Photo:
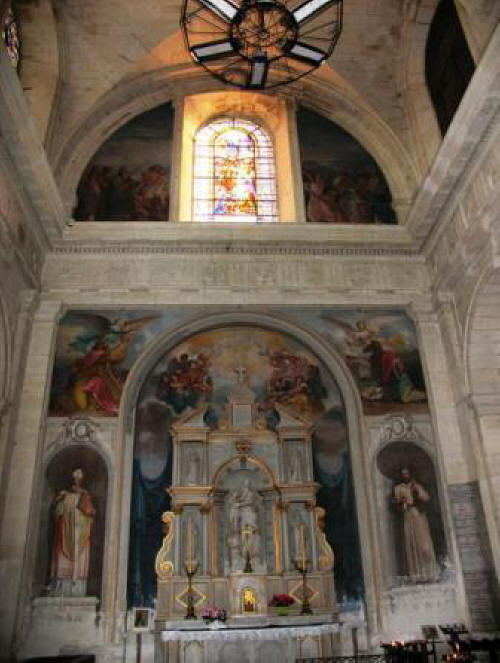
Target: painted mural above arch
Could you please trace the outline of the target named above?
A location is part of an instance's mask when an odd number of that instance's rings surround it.
[[[317,223],[397,224],[390,190],[384,175],[374,159],[358,141],[332,121],[313,111],[301,107],[297,113],[297,126],[301,156],[302,173],[307,221]]]
[[[213,313],[213,308],[185,306],[158,310],[118,310],[68,311],[60,323],[56,346],[49,410],[49,416],[67,416],[86,414],[96,417],[118,415],[122,391],[128,374],[140,354],[149,343],[190,320],[199,320],[204,314]],[[415,412],[427,409],[427,397],[414,326],[403,311],[396,309],[273,307],[261,311],[316,333],[342,357],[357,385],[365,412],[375,414],[398,411]],[[285,397],[275,394],[275,400]],[[300,407],[298,398],[294,407]]]
[[[76,221],[168,221],[174,111],[171,103],[165,103],[135,117],[112,134],[97,151],[88,164],[79,182],[76,194],[76,205],[73,213]]]

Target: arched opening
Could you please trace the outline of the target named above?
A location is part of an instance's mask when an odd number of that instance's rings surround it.
[[[11,345],[10,330],[8,324],[7,311],[0,295],[0,421],[5,408],[7,407],[9,398],[10,375],[11,369]]]
[[[325,117],[301,106],[297,113],[297,126],[301,156],[302,175],[305,198],[306,218],[307,222],[330,223],[381,224],[397,224],[396,215],[392,205],[392,196],[387,182],[377,163],[364,147],[346,131]]]
[[[389,585],[394,587],[408,583],[415,584],[431,582],[437,582],[446,571],[448,563],[446,542],[437,481],[433,461],[427,452],[419,445],[410,441],[401,440],[390,442],[379,451],[376,460],[377,471],[376,486],[379,499],[379,522],[384,549],[389,553],[384,558],[386,579]]]
[[[188,477],[198,476],[202,485],[208,478],[201,465],[207,446],[196,436],[227,434],[225,400],[231,387],[236,382],[235,371],[242,362],[248,370],[247,384],[256,394],[257,426],[264,436],[279,427],[281,419],[275,408],[276,402],[298,416],[318,422],[318,433],[313,442],[314,477],[329,491],[326,502],[327,537],[337,553],[336,584],[339,588],[339,600],[362,599],[364,579],[370,576],[369,561],[362,571],[361,552],[357,543],[358,513],[363,513],[359,527],[365,528],[366,510],[355,507],[351,464],[359,462],[353,400],[348,398],[350,414],[346,414],[340,389],[327,364],[302,341],[281,331],[279,322],[263,324],[261,317],[241,314],[235,318],[249,318],[246,324],[228,315],[214,316],[203,325],[184,326],[184,331],[169,335],[170,342],[159,344],[149,359],[147,374],[134,367],[127,385],[140,384],[136,407],[135,424],[129,423],[126,438],[131,446],[125,454],[133,458],[134,471],[130,493],[135,496],[137,482],[147,479],[158,496],[164,496],[173,472],[188,486],[193,482]],[[128,565],[129,601],[144,601],[155,596],[150,587],[135,585],[135,600],[130,593],[131,582],[136,582],[148,559],[153,559],[161,544],[161,529],[158,530],[158,541],[147,550],[142,541],[140,553],[143,560],[133,557],[138,551],[134,534],[140,530],[134,525],[136,500],[133,496],[130,517],[130,534],[123,532],[122,541],[130,538]],[[172,458],[174,442],[171,432],[182,430],[183,445],[190,450],[177,462]],[[284,464],[284,480],[293,482],[298,480],[291,456]],[[300,447],[300,440],[290,439],[290,449]],[[356,485],[358,500],[362,500],[364,487]],[[131,508],[124,492],[123,513]],[[145,522],[151,523],[154,513],[144,513]],[[351,485],[350,498],[342,487]],[[348,552],[345,548],[345,541],[354,543]],[[131,392],[124,394],[125,401],[132,397]],[[296,555],[290,542],[290,556]],[[197,508],[192,517],[199,519]],[[339,518],[345,525],[341,530]],[[296,515],[292,508],[290,518]],[[291,331],[295,327],[285,324]]]
[[[474,72],[475,66],[456,9],[454,0],[441,0],[436,10],[428,35],[426,49],[426,80],[442,135],[446,133]]]
[[[213,120],[199,129],[194,138],[193,181],[193,220],[199,222],[213,221],[220,222],[277,222],[277,201],[273,144],[270,137],[262,127],[252,121],[234,117],[224,117]]]
[[[45,473],[41,507],[40,530],[34,588],[34,594],[64,597],[102,597],[102,580],[108,492],[108,474],[105,461],[95,449],[86,445],[69,443],[49,460]]]
[[[174,112],[172,104],[166,103],[138,115],[113,132],[92,156],[81,177],[77,188],[75,206],[73,214],[76,221],[169,221],[169,208]]]

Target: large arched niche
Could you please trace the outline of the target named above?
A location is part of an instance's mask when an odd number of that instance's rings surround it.
[[[443,521],[442,505],[435,459],[432,452],[432,447],[415,431],[410,440],[403,434],[399,440],[396,432],[395,438],[384,443],[378,450],[373,463],[373,474],[378,506],[378,524],[382,549],[386,551],[383,557],[385,583],[390,587],[396,587],[401,585],[443,581],[448,579],[449,554]],[[402,474],[403,469],[408,470],[412,481],[419,485],[427,496],[426,501],[415,499],[418,509],[423,512],[429,527],[436,567],[432,578],[410,576],[406,564],[404,545],[405,538],[403,509],[395,501],[395,487],[403,481]],[[401,430],[408,425],[408,419],[402,419]],[[409,424],[414,432],[413,424]]]
[[[323,430],[320,435],[326,431],[344,424],[349,443],[349,451],[352,468],[352,484],[345,483],[345,489],[356,493],[356,515],[361,542],[361,560],[369,622],[374,626],[376,619],[374,612],[374,571],[372,567],[372,546],[371,507],[367,499],[365,467],[361,447],[362,425],[362,410],[358,393],[348,368],[332,348],[325,344],[324,340],[309,331],[270,315],[254,313],[228,312],[199,318],[181,326],[155,341],[148,347],[129,374],[123,394],[120,409],[118,439],[121,446],[122,466],[121,516],[115,524],[117,528],[116,536],[119,541],[117,565],[119,572],[117,591],[118,604],[123,609],[126,603],[127,589],[127,575],[130,549],[134,542],[130,535],[132,525],[130,508],[134,487],[134,459],[137,473],[136,432],[144,413],[143,407],[144,397],[154,385],[149,384],[148,379],[153,374],[158,385],[159,375],[168,368],[168,360],[175,358],[169,369],[174,370],[177,362],[187,362],[204,349],[200,340],[218,334],[227,334],[229,328],[240,335],[250,328],[253,334],[285,339],[299,353],[310,358],[319,368],[321,376],[336,389],[344,414],[340,417],[329,409],[316,412],[315,416]],[[151,417],[153,427],[143,431],[141,443],[152,452],[146,464],[146,472],[152,482],[163,472],[168,472],[165,450],[168,443],[168,421],[162,418],[165,408],[169,408],[171,422],[176,408],[182,414],[186,400],[192,407],[200,404],[189,390],[184,394],[170,394],[168,405],[153,398],[147,404],[146,417]],[[223,400],[223,383],[230,378],[222,372],[215,380],[201,382],[210,390]],[[330,473],[340,476],[345,469],[345,458],[338,457]],[[245,362],[245,352],[239,348],[232,358],[235,366]],[[157,430],[164,435],[163,450],[155,447]],[[187,352],[188,358],[180,358],[190,344],[199,351]],[[266,348],[262,347],[261,361],[266,358]],[[249,376],[250,386],[255,378]],[[258,361],[257,353],[253,352],[254,358]],[[162,380],[168,385],[168,377]]]
[[[183,96],[218,91],[221,87],[212,79],[201,74],[197,68],[191,64],[180,69],[167,67],[128,80],[114,87],[89,113],[52,155],[51,159],[64,203],[69,213],[73,209],[77,184],[92,156],[110,135],[139,114],[171,100],[176,107]],[[297,85],[288,87],[287,96],[322,114],[353,135],[377,161],[389,184],[399,221],[403,220],[409,208],[417,187],[417,172],[412,159],[394,132],[359,98],[345,89],[333,85],[325,86],[325,82],[314,74]]]
[[[87,164],[77,187],[73,215],[76,221],[168,221],[172,154],[172,137],[174,121],[174,111],[171,103],[165,103],[137,115],[116,130],[98,149]]]
[[[71,596],[67,589],[60,593],[51,587],[51,557],[53,553],[56,534],[53,516],[55,500],[61,491],[71,491],[72,473],[79,468],[83,474],[83,487],[88,491],[95,514],[92,523],[90,538],[90,557],[85,595],[102,598],[104,585],[103,578],[108,497],[108,483],[109,459],[104,456],[97,444],[80,443],[64,440],[62,444],[55,444],[46,457],[40,512],[40,527],[33,589],[34,595],[46,594],[61,596]]]

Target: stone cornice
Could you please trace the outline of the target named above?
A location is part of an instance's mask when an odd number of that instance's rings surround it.
[[[255,243],[247,242],[202,241],[198,242],[128,242],[75,243],[65,242],[54,245],[52,253],[56,255],[83,255],[88,254],[101,255],[114,254],[143,255],[148,254],[163,255],[242,255],[285,256],[289,255],[300,256],[380,257],[386,259],[391,257],[407,259],[411,258],[425,263],[425,259],[415,248],[367,246],[342,246],[321,242],[304,244],[295,242],[263,242]]]

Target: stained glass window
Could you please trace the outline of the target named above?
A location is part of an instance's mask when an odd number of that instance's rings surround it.
[[[20,44],[18,23],[11,3],[8,2],[2,13],[0,10],[1,26],[1,37],[5,45],[9,57],[14,67],[18,68],[20,56]]]
[[[277,222],[277,202],[273,147],[270,137],[259,125],[247,120],[235,118],[219,118],[203,126],[196,134],[194,145],[193,220],[200,222],[212,221],[217,222]]]

